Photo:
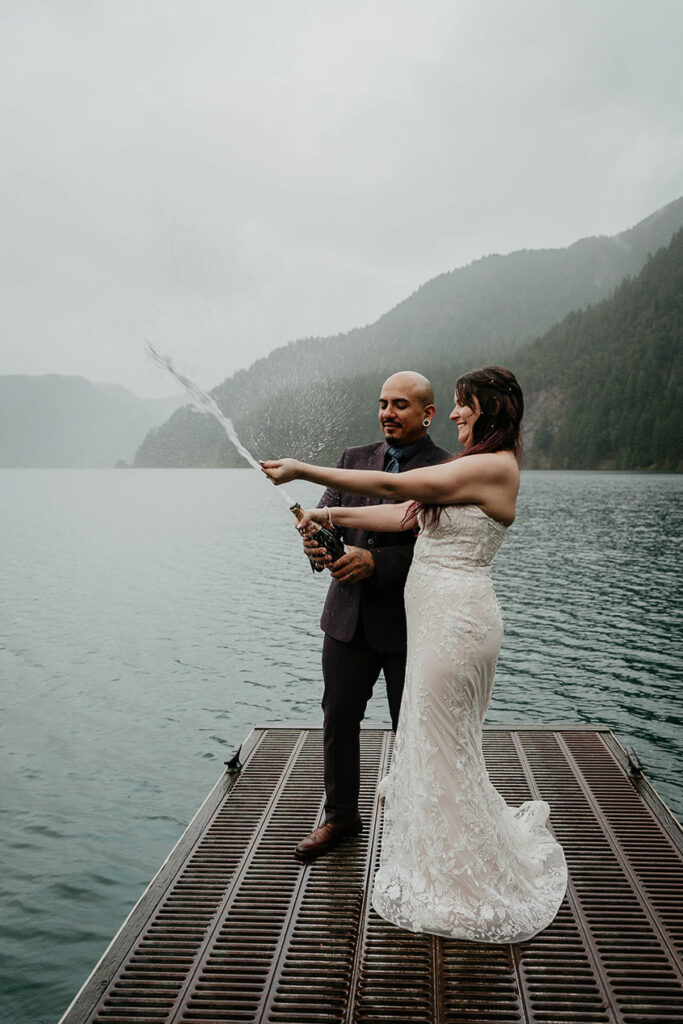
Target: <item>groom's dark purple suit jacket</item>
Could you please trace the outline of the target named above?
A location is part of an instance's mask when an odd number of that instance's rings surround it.
[[[379,533],[345,527],[343,537],[345,544],[367,549],[372,552],[375,564],[375,574],[359,583],[346,585],[332,580],[322,613],[321,626],[325,633],[340,642],[349,642],[354,635],[360,616],[370,648],[385,652],[398,652],[406,647],[406,628],[403,598],[404,585],[412,558],[415,536],[412,530],[393,533]],[[388,444],[383,441],[374,444],[347,448],[337,463],[338,468],[374,470],[383,470]],[[400,472],[440,463],[450,458],[452,453],[436,446],[427,435],[408,459],[400,462]],[[379,499],[363,497],[327,488],[318,505],[356,507],[381,504]]]

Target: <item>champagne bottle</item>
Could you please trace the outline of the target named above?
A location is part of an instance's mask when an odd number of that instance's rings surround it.
[[[310,524],[312,530],[315,535],[315,540],[319,547],[325,547],[334,562],[343,555],[345,550],[342,542],[334,532],[318,523],[312,522]],[[296,503],[290,507],[290,508],[298,522],[302,519],[304,512],[300,504]],[[309,558],[313,570],[316,571],[318,568],[312,558]]]

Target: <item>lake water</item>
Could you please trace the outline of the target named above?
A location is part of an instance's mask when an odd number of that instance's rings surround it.
[[[308,568],[280,495],[252,470],[22,471],[0,470],[0,541],[3,569],[0,626],[0,839],[4,893],[0,924],[0,1020],[20,1024],[55,1023],[243,738],[254,724],[289,719],[320,721],[319,614],[327,583]],[[679,817],[683,812],[683,756],[680,749],[682,663],[681,622],[681,541],[683,477],[663,475],[524,472],[517,518],[497,558],[494,574],[506,629],[489,722],[601,722],[611,727],[622,744],[634,746],[653,784]],[[303,505],[315,504],[320,489],[297,483],[288,488]],[[388,721],[380,686],[368,712],[372,721]]]

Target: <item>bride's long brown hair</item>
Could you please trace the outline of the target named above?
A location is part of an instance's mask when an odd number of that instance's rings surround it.
[[[459,404],[473,407],[473,398],[478,400],[481,412],[474,424],[472,434],[473,444],[453,457],[453,460],[476,454],[511,450],[520,464],[522,456],[521,423],[524,409],[523,392],[512,371],[507,368],[496,366],[488,366],[465,374],[456,380],[455,395]],[[425,513],[425,521],[439,522],[442,506],[414,501],[406,512],[406,520],[421,512]]]

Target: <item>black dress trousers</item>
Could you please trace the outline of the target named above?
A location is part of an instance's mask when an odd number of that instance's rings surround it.
[[[326,800],[324,820],[335,823],[345,821],[357,812],[360,781],[360,726],[375,683],[383,669],[385,678],[387,694],[393,730],[397,727],[405,675],[406,651],[386,652],[374,650],[367,641],[361,619],[351,642],[342,643],[325,634],[322,659],[324,686],[322,705],[324,716],[323,734]]]

